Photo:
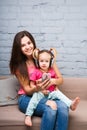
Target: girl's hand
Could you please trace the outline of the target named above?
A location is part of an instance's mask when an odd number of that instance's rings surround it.
[[[42,81],[42,79],[36,80],[37,91],[41,91],[45,89],[49,86],[50,82],[50,79],[47,78],[46,80]]]

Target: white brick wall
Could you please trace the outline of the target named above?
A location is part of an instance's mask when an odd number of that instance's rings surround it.
[[[35,38],[37,45],[37,47],[42,48],[40,49],[45,48],[49,49],[50,47],[54,47],[56,48],[58,52],[57,59],[57,63],[60,70],[64,77],[87,77],[87,0],[0,0],[0,75],[6,75],[10,74],[9,67],[9,63],[11,48],[13,40],[14,37],[17,32],[23,30],[27,30],[31,32]]]

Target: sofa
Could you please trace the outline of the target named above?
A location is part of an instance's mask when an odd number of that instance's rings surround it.
[[[17,92],[19,88],[19,84],[16,78],[12,76],[2,79],[4,78],[2,76],[0,79],[0,130],[19,130],[17,129],[24,130],[40,130],[41,117],[36,117],[34,116],[32,117],[33,125],[34,126],[30,127],[25,126],[24,122],[25,114],[19,111],[17,103]],[[87,78],[83,78],[67,77],[68,78],[64,78],[64,83],[60,86],[60,90],[66,95],[70,98],[73,99],[77,96],[81,97],[80,98],[80,102],[76,110],[74,111],[69,110],[69,123],[68,130],[87,130]],[[12,92],[13,91],[15,92]]]

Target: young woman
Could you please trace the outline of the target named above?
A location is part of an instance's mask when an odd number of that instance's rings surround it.
[[[35,61],[32,55],[34,50],[36,47],[35,41],[32,35],[27,31],[22,31],[20,32],[19,32],[15,35],[13,43],[12,52],[10,62],[10,67],[11,73],[15,75],[18,79],[20,83],[20,89],[18,93],[19,95],[18,103],[20,111],[21,110],[24,114],[26,111],[26,109],[31,98],[33,93],[36,92],[42,91],[42,90],[47,88],[50,85],[48,84],[52,85],[54,84],[59,86],[60,85],[62,84],[63,80],[62,76],[58,69],[56,69],[56,65],[54,65],[54,70],[57,70],[58,79],[56,79],[50,78],[52,79],[47,78],[43,83],[41,79],[36,81],[36,87],[33,87],[33,89],[30,85],[29,75],[32,70],[33,72],[36,67]],[[68,124],[68,115],[69,111],[67,105],[60,100],[53,100],[55,101],[49,100],[45,97],[38,103],[36,110],[35,108],[35,110],[34,115],[38,116],[42,116],[42,118],[40,130],[67,130]],[[31,68],[33,69],[30,69]]]

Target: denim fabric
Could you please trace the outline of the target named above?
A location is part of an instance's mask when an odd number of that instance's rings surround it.
[[[56,122],[55,129],[53,130],[67,130],[68,129],[68,125],[69,113],[69,107],[67,107],[67,105],[63,102],[60,100],[56,100],[56,103],[58,107],[57,114]]]
[[[59,100],[55,100],[58,107],[58,109],[56,110],[52,110],[49,106],[45,105],[45,104],[48,99],[45,97],[38,103],[38,104],[35,111],[34,110],[34,115],[38,116],[42,116],[41,126],[40,130],[67,130],[68,124],[68,120],[69,110],[66,104]],[[23,95],[19,97],[18,101],[19,109],[24,113],[25,113],[29,102],[31,98],[31,97],[24,95]]]

